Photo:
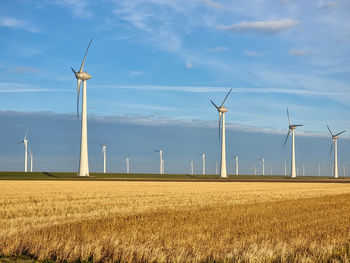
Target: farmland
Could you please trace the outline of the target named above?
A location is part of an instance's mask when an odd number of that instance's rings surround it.
[[[154,261],[161,262],[195,262],[230,261],[247,262],[336,261],[350,261],[350,212],[347,205],[350,200],[350,184],[323,183],[231,182],[136,182],[110,181],[29,181],[2,180],[0,186],[0,255],[4,257],[14,257],[27,256],[37,260],[114,262],[118,261],[127,262]]]

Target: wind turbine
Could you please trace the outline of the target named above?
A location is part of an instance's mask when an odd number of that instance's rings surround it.
[[[217,110],[219,114],[219,140],[220,138],[220,131],[221,123],[222,121],[222,126],[221,149],[221,154],[220,173],[220,177],[225,178],[227,177],[226,162],[226,154],[225,135],[225,113],[229,111],[224,107],[224,104],[229,95],[232,90],[232,88],[231,88],[224,99],[222,103],[219,107],[211,100],[211,102]]]
[[[155,152],[159,152],[160,156],[160,174],[164,174],[164,167],[163,154],[163,150],[159,149],[161,150],[155,150]]]
[[[287,165],[286,164],[286,160],[284,160],[284,176],[286,176]]]
[[[23,141],[18,142],[18,144],[19,144],[23,143],[25,147],[25,155],[24,162],[25,160],[24,165],[25,163],[24,168],[24,172],[28,172],[28,164],[27,166],[28,162],[28,142],[27,135],[27,131],[26,129],[25,135]]]
[[[332,138],[332,142],[330,150],[330,155],[332,150],[333,144],[334,146],[334,161],[333,172],[334,178],[338,178],[338,166],[337,149],[337,140],[339,135],[345,132],[345,130],[334,135],[333,134],[330,129],[328,125],[327,126],[327,127],[330,133]]]
[[[194,171],[194,162],[192,159],[190,163],[191,165],[191,175],[193,175]]]
[[[288,108],[287,109],[287,114],[289,125],[289,127],[287,135],[284,144],[284,148],[286,144],[286,143],[291,132],[292,132],[292,148],[291,165],[291,176],[292,178],[296,178],[296,174],[295,157],[295,130],[297,127],[304,126],[301,124],[291,124]]]
[[[205,175],[205,153],[203,152],[204,153],[200,153],[198,154],[202,156],[202,174]]]
[[[100,148],[101,147],[103,158],[103,172],[106,173],[106,151],[107,147],[104,143],[104,145],[99,144]]]
[[[130,172],[130,159],[128,156],[126,159],[126,171],[128,175]]]
[[[85,61],[88,50],[93,39],[91,39],[88,46],[86,51],[80,68],[78,72],[71,68],[74,73],[77,80],[77,118],[79,113],[79,96],[80,92],[81,82],[83,82],[82,106],[81,131],[81,141],[80,156],[79,171],[78,176],[89,176],[88,150],[87,139],[87,106],[86,85],[86,81],[92,77],[85,71],[83,71]]]
[[[218,163],[219,162],[215,161],[215,173],[217,176],[218,172]]]
[[[237,175],[239,174],[238,170],[239,172],[239,165],[238,161],[239,157],[237,156],[232,156],[235,160],[235,174]]]
[[[254,175],[256,175],[256,165],[254,165]]]
[[[318,174],[320,177],[321,172],[320,161],[318,164]]]
[[[30,160],[30,172],[33,172],[33,153],[30,148],[30,154],[29,152]]]
[[[261,158],[257,160],[263,161],[262,162],[262,174],[264,177],[265,173],[265,169],[264,158]]]

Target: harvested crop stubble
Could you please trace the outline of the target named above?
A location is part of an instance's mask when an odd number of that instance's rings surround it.
[[[0,255],[30,255],[41,260],[46,259],[66,261],[90,260],[104,262],[124,261],[129,262],[150,261],[167,262],[232,261],[253,262],[276,261],[349,261],[350,227],[350,211],[347,204],[350,200],[350,184],[257,183],[133,182],[73,182],[3,181],[0,186]]]

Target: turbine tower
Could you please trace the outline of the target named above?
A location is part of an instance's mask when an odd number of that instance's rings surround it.
[[[164,174],[164,165],[163,154],[163,150],[155,150],[155,152],[159,152],[160,156],[160,174]]]
[[[332,142],[330,150],[330,155],[332,150],[333,144],[334,146],[334,159],[333,172],[334,178],[338,178],[338,166],[337,149],[337,140],[339,135],[345,132],[345,130],[334,135],[333,134],[330,129],[328,125],[327,126],[327,127],[330,133],[332,138]]]
[[[23,143],[25,147],[25,151],[24,166],[24,172],[28,172],[28,142],[27,135],[27,131],[26,129],[25,135],[23,141],[17,143],[19,144]]]
[[[287,172],[286,171],[287,169],[286,160],[284,160],[284,176],[286,176]]]
[[[130,172],[130,159],[128,156],[126,159],[126,171],[128,175]]]
[[[235,174],[237,175],[239,174],[238,170],[239,172],[239,165],[238,161],[239,157],[237,156],[232,156],[235,160]]]
[[[292,148],[291,165],[291,176],[292,178],[296,178],[296,173],[295,156],[295,130],[297,127],[304,126],[301,124],[291,124],[288,108],[287,109],[287,114],[289,125],[289,127],[287,135],[284,144],[284,148],[286,144],[286,143],[291,132],[292,132]]]
[[[107,147],[104,143],[104,145],[99,144],[100,148],[101,147],[103,158],[103,173],[106,173],[106,151]]]
[[[194,171],[194,162],[192,159],[190,163],[191,165],[191,175],[193,175]]]
[[[266,175],[265,174],[265,169],[264,158],[261,158],[257,160],[263,161],[262,162],[262,176]]]
[[[77,118],[79,113],[79,96],[80,92],[81,82],[83,82],[82,107],[81,130],[81,143],[80,154],[79,171],[78,176],[89,176],[88,150],[87,139],[87,106],[86,85],[86,81],[92,77],[85,71],[83,71],[85,61],[88,50],[93,39],[91,39],[88,46],[86,51],[80,68],[78,72],[71,68],[74,73],[77,80]]]
[[[221,123],[222,121],[222,126],[221,131],[222,129],[221,144],[221,154],[220,173],[220,177],[225,178],[227,177],[226,162],[226,154],[225,135],[225,114],[228,110],[224,107],[224,104],[229,95],[232,90],[232,88],[231,88],[224,99],[222,103],[219,107],[211,100],[211,102],[217,110],[219,114],[219,140],[220,138],[220,131]]]

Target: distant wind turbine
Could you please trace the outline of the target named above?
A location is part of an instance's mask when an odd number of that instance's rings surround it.
[[[337,149],[337,140],[339,135],[345,132],[345,130],[334,135],[333,134],[330,129],[328,125],[327,126],[327,127],[330,133],[332,138],[332,142],[330,150],[330,155],[332,150],[333,144],[334,146],[334,161],[333,172],[334,178],[338,178],[338,166]]]
[[[130,172],[130,159],[128,156],[126,159],[126,171],[128,175]]]
[[[190,163],[191,167],[191,175],[195,174],[194,173],[194,162],[192,159]]]
[[[238,175],[239,173],[239,162],[238,164],[239,157],[237,156],[232,156],[235,160],[235,174]]]
[[[287,171],[287,167],[285,159],[284,161],[284,176],[288,175],[287,174],[286,169]]]
[[[265,173],[265,169],[264,158],[261,158],[257,160],[263,161],[262,162],[262,174],[264,177]]]
[[[295,130],[297,127],[304,126],[301,124],[291,124],[288,108],[287,109],[287,114],[289,125],[289,127],[287,135],[284,144],[284,148],[286,144],[286,143],[291,132],[292,132],[292,148],[291,165],[291,176],[292,178],[296,178],[296,173],[295,156]]]
[[[218,172],[218,163],[216,160],[215,165],[215,173],[217,176]]]
[[[107,147],[104,143],[104,145],[99,144],[100,148],[101,147],[103,158],[103,173],[106,173],[106,151]]]
[[[19,144],[23,143],[25,147],[25,151],[24,166],[24,172],[28,172],[28,144],[27,131],[26,129],[25,135],[23,141],[18,142],[18,144]]]
[[[221,143],[221,154],[220,173],[220,177],[225,178],[227,177],[226,162],[226,154],[225,135],[225,113],[229,111],[224,107],[224,104],[229,95],[232,90],[233,89],[230,89],[223,101],[221,105],[218,107],[211,99],[211,102],[217,110],[219,114],[219,140],[220,138],[220,133],[221,121],[222,123],[222,129],[221,127],[222,132]]]
[[[30,158],[30,172],[33,172],[33,153],[30,148],[30,154],[29,152]]]
[[[155,150],[155,152],[159,152],[160,156],[160,174],[164,174],[164,167],[163,154],[163,150]]]
[[[85,61],[88,50],[93,39],[91,39],[88,46],[80,68],[78,72],[71,68],[74,73],[77,80],[77,117],[79,113],[79,96],[80,92],[81,82],[83,82],[82,108],[81,129],[81,141],[80,156],[79,171],[78,176],[89,176],[88,150],[87,137],[87,106],[86,85],[86,81],[92,77],[85,71],[83,71]]]
[[[202,156],[202,173],[204,176],[206,172],[205,169],[205,153],[203,152],[204,153],[200,153],[198,154]]]

